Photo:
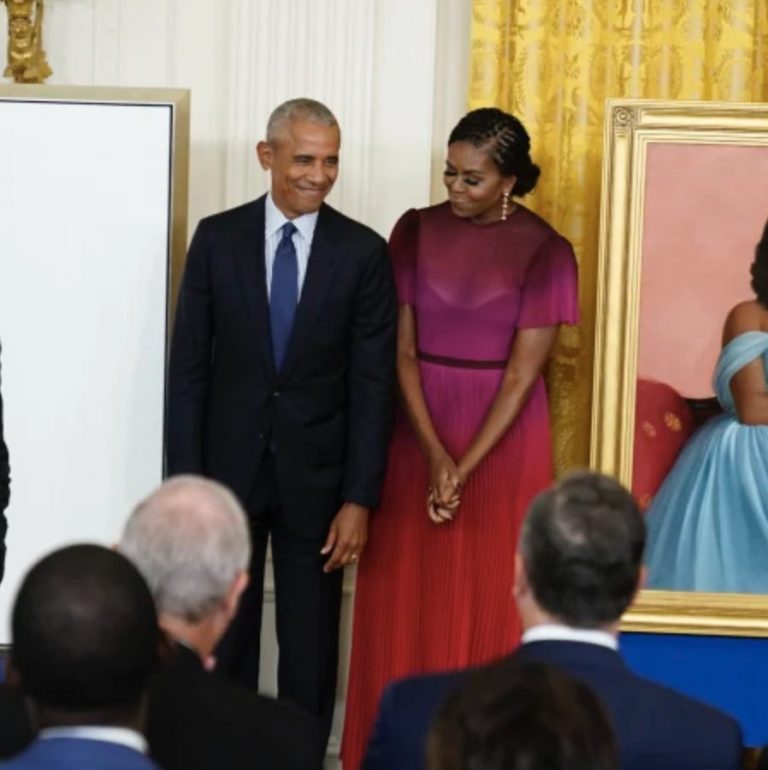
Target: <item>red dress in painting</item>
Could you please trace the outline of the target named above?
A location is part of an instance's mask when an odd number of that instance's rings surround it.
[[[437,526],[426,516],[428,466],[403,411],[397,416],[380,509],[372,515],[368,546],[358,567],[353,629],[353,640],[342,757],[345,770],[358,770],[383,688],[391,679],[415,673],[456,668],[487,661],[508,652],[519,641],[520,625],[511,594],[515,546],[523,517],[532,498],[551,483],[553,473],[548,405],[544,381],[540,376],[521,412],[504,436],[468,479],[455,521]],[[505,221],[481,226],[455,216],[447,203],[419,211],[409,210],[396,225],[390,243],[400,303],[412,305],[416,320],[422,387],[433,423],[447,451],[457,462],[477,432],[501,382],[503,371],[516,330],[578,321],[577,272],[571,245],[535,214],[519,205]]]

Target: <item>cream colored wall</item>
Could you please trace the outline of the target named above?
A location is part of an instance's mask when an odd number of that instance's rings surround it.
[[[284,99],[305,94],[324,101],[338,114],[343,134],[341,175],[329,202],[387,235],[403,210],[443,199],[440,181],[445,140],[450,128],[465,110],[469,47],[469,0],[46,0],[45,45],[54,73],[51,84],[185,87],[192,91],[189,237],[200,217],[255,197],[266,190],[268,180],[255,161],[252,148],[261,137],[270,109]],[[342,664],[336,722],[330,752],[337,752],[343,707],[354,575],[349,573],[346,582],[342,629]],[[271,580],[268,576],[265,611],[263,684],[265,690],[274,691],[276,652]],[[6,58],[6,18],[0,7],[0,61]]]
[[[258,195],[266,189],[267,179],[253,159],[253,145],[260,139],[270,109],[284,99],[306,94],[327,102],[338,115],[343,128],[342,174],[330,202],[386,234],[405,207],[424,205],[430,201],[433,126],[436,104],[439,117],[445,112],[444,90],[463,110],[466,77],[454,78],[467,56],[457,51],[456,40],[468,40],[467,11],[469,0],[46,0],[45,45],[54,74],[48,83],[184,87],[192,89],[192,141],[190,187],[190,231],[200,217]],[[450,66],[446,71],[437,42],[439,28],[445,30],[447,16],[455,19],[451,40]],[[6,15],[0,11],[0,59],[5,60]]]

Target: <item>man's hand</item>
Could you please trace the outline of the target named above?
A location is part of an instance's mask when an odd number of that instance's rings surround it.
[[[356,562],[367,541],[369,508],[350,502],[343,504],[331,523],[326,541],[321,551],[322,555],[331,554],[323,568],[324,572],[328,573],[334,570]]]

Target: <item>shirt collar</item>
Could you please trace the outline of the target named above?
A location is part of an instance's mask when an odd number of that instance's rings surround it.
[[[71,727],[52,727],[41,730],[38,737],[42,739],[80,739],[101,741],[120,745],[130,748],[143,754],[147,754],[147,743],[144,737],[134,730],[122,727],[106,726],[75,726]]]
[[[276,234],[288,221],[292,222],[306,242],[311,244],[319,213],[318,211],[305,214],[290,220],[281,212],[275,204],[270,192],[267,194],[265,204],[265,234],[267,238]]]
[[[560,624],[548,623],[535,626],[525,631],[520,642],[524,644],[543,641],[568,641],[592,644],[618,651],[618,639],[613,635],[602,630],[576,628]]]

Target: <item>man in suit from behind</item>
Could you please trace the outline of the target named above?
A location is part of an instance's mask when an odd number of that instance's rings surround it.
[[[79,545],[57,550],[37,563],[24,579],[17,595],[12,618],[13,648],[10,673],[30,700],[32,717],[41,729],[37,738],[25,751],[0,766],[9,770],[56,770],[67,768],[82,770],[158,770],[145,755],[147,745],[141,733],[144,697],[149,678],[156,668],[159,637],[153,600],[141,575],[125,557],[101,546]]]
[[[733,718],[679,693],[633,674],[623,662],[618,651],[619,621],[644,581],[642,562],[646,531],[641,513],[629,492],[610,477],[588,472],[570,474],[534,500],[527,515],[516,556],[514,595],[524,628],[521,646],[512,656],[523,661],[538,661],[554,665],[588,685],[599,697],[609,715],[617,737],[622,770],[735,770],[740,766],[741,730]],[[367,770],[421,770],[424,766],[424,742],[429,725],[442,700],[468,676],[466,671],[410,678],[390,685],[384,694],[364,765]]]
[[[147,721],[147,736],[152,757],[166,770],[253,770],[315,770],[321,766],[325,740],[318,720],[292,704],[268,698],[211,673],[213,650],[231,621],[248,580],[250,546],[246,516],[234,496],[220,484],[197,477],[176,476],[168,481],[134,509],[126,524],[118,548],[139,568],[156,600],[159,623],[171,646],[163,670],[151,685]]]
[[[10,499],[10,470],[8,449],[4,440],[3,417],[3,404],[1,390],[0,393],[0,583],[4,575],[6,547],[5,544],[5,539],[7,531],[7,521],[5,517],[5,513]],[[1,386],[1,376],[0,378],[0,388]]]
[[[258,686],[263,580],[268,537],[271,541],[275,580],[279,694],[318,716],[328,734],[334,709],[343,567],[359,559],[367,539],[369,511],[378,504],[393,413],[396,304],[393,279],[384,240],[368,228],[342,215],[323,202],[337,178],[340,141],[338,122],[327,107],[310,99],[295,99],[277,107],[268,121],[266,140],[257,145],[258,160],[271,174],[271,192],[260,199],[201,221],[191,243],[179,298],[169,364],[168,473],[195,473],[217,479],[235,492],[248,513],[253,549],[250,582],[230,630],[217,651],[219,670],[255,690]]]

